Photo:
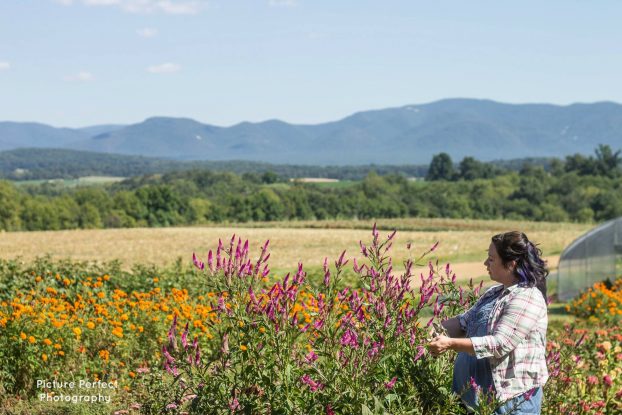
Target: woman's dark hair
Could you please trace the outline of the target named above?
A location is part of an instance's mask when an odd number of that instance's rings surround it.
[[[512,231],[492,236],[492,242],[505,267],[510,261],[516,261],[516,267],[514,272],[519,281],[519,285],[530,287],[536,286],[541,292],[547,302],[547,297],[546,278],[549,273],[546,263],[542,258],[542,251],[534,244],[530,241],[524,233],[516,231]]]

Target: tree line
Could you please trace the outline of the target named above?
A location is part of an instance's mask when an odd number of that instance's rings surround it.
[[[599,146],[594,157],[570,156],[563,160],[552,160],[548,172],[544,167],[525,164],[520,171],[503,171],[490,164],[467,158],[456,166],[443,154],[434,156],[426,180],[413,180],[399,174],[380,175],[372,171],[364,179],[341,186],[296,182],[272,172],[238,174],[197,169],[173,172],[162,175],[142,175],[111,185],[69,188],[50,183],[34,186],[17,186],[7,181],[0,181],[0,230],[46,230],[87,228],[154,227],[233,222],[324,219],[424,217],[590,222],[607,220],[622,215],[622,172],[620,168],[620,151],[614,152],[607,146]]]
[[[281,176],[291,178],[313,177],[346,180],[361,180],[373,170],[380,175],[399,174],[409,177],[425,177],[428,170],[428,165],[379,165],[375,164],[342,166],[328,166],[273,164],[263,162],[247,161],[189,161],[167,160],[149,157],[91,152],[61,149],[23,148],[0,152],[0,179],[20,181],[58,179],[73,179],[88,176],[107,176],[130,177],[142,175],[161,174],[177,171],[190,170],[208,170],[241,174],[248,173],[260,173],[271,171]],[[489,162],[500,171],[512,170],[517,171],[526,163],[548,167],[550,160],[546,158],[531,158],[527,159],[504,160]]]

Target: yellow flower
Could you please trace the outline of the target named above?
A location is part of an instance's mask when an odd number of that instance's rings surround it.
[[[86,324],[87,328],[92,329],[96,328],[95,327],[95,324],[92,322],[90,321]]]
[[[23,332],[20,333],[20,337],[23,341],[24,340],[27,338],[27,335]]]
[[[76,336],[80,336],[82,332],[80,328],[76,327],[71,330],[75,333]]]
[[[52,342],[50,339],[47,338],[43,340],[44,343],[49,346],[50,344],[51,346]]]
[[[29,343],[33,344],[36,343],[36,340],[34,336],[30,336],[28,339]]]
[[[243,351],[246,351],[247,349],[248,348],[244,345],[240,345],[240,349]]]
[[[41,357],[42,357],[42,359],[44,362],[47,361],[48,357],[44,352]]]
[[[112,334],[120,338],[124,337],[123,336],[123,329],[120,327],[116,327],[112,330]]]
[[[65,352],[64,354],[64,351],[60,350],[56,353],[59,354],[57,355],[64,356]]]

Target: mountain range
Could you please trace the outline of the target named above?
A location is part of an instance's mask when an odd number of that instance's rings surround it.
[[[333,165],[380,164],[426,164],[435,153],[446,152],[456,161],[468,155],[483,161],[532,157],[562,157],[573,153],[592,154],[598,144],[607,144],[616,149],[622,147],[622,104],[603,102],[562,106],[547,104],[511,104],[471,99],[448,99],[425,104],[359,112],[337,121],[312,125],[292,124],[277,120],[254,123],[244,122],[228,127],[209,125],[187,118],[153,117],[132,125],[99,125],[82,128],[58,128],[38,123],[0,122],[0,151],[21,148],[53,148],[156,157],[178,160],[244,160],[286,164]]]

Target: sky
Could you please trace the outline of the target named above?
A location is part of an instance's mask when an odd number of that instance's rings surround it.
[[[579,102],[622,101],[622,1],[614,0],[483,1],[479,0],[399,1],[333,0],[0,0],[0,121],[28,121],[73,128],[102,124],[131,124],[153,116],[187,117],[211,125],[228,126],[245,121],[256,122],[272,119],[311,125],[340,119],[358,111],[425,103],[447,98],[482,98],[511,103],[550,103],[564,105]]]

